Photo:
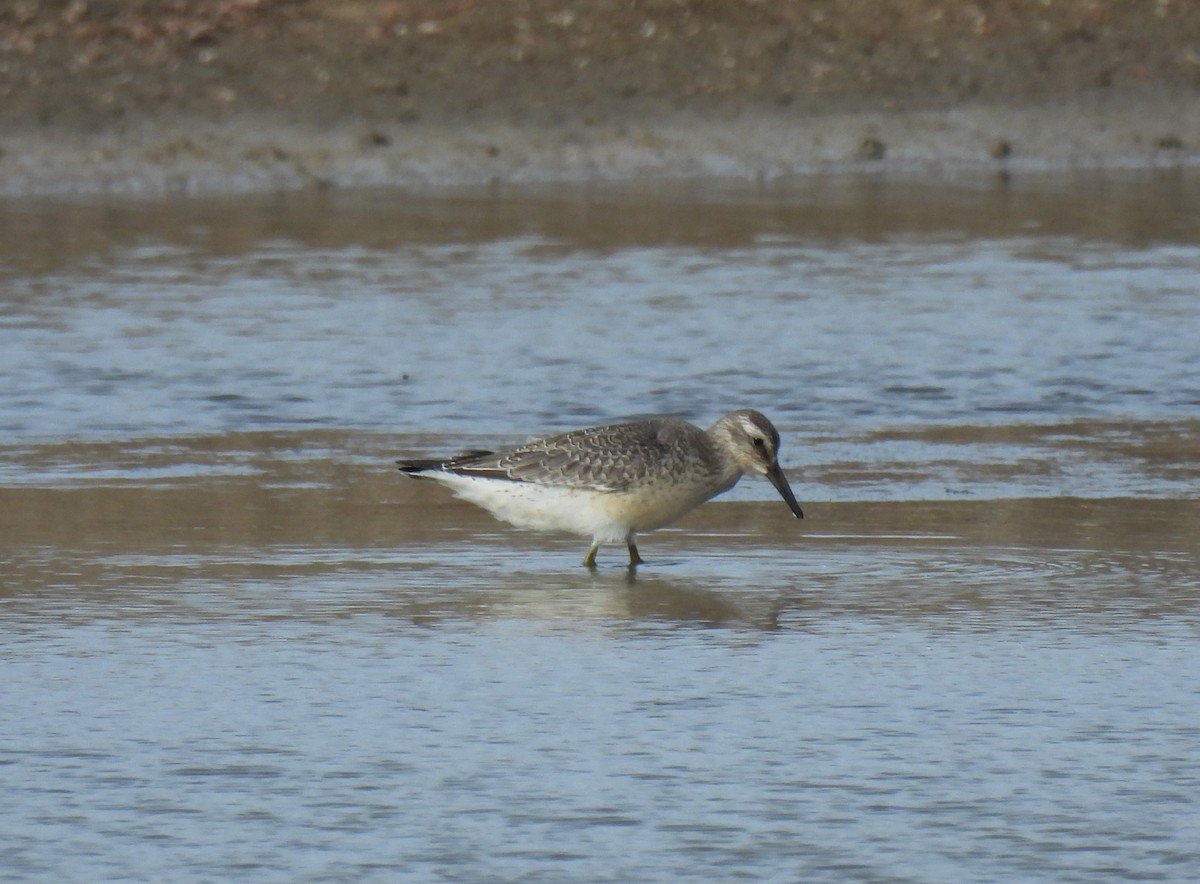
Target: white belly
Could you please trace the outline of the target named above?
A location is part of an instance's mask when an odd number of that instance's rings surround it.
[[[448,473],[426,474],[450,487],[456,495],[487,510],[496,517],[518,527],[542,531],[561,531],[603,542],[621,542],[632,533],[644,532],[668,525],[712,496],[714,492],[708,488],[673,485],[654,486],[631,492],[606,492],[464,476]]]

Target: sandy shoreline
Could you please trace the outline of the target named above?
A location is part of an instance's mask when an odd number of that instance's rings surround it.
[[[512,4],[370,0],[253,0],[102,3],[79,0],[32,0],[0,11],[0,194],[235,192],[313,187],[398,186],[415,188],[502,183],[720,177],[753,180],[857,170],[902,174],[971,175],[1070,169],[1197,165],[1200,161],[1200,7],[1162,0],[1150,12],[1111,0],[1059,4],[1006,0],[988,4],[789,0],[777,4],[599,3],[574,7],[538,0]]]

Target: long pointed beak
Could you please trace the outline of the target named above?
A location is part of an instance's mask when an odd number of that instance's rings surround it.
[[[778,462],[773,462],[767,471],[766,476],[782,497],[792,511],[796,518],[803,518],[803,513]]]

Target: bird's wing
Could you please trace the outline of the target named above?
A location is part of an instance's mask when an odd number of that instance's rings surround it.
[[[579,430],[548,438],[535,440],[517,447],[492,453],[456,457],[442,464],[442,469],[462,475],[496,478],[537,484],[605,491],[620,491],[636,486],[671,457],[674,426],[678,421],[648,420],[631,423]]]

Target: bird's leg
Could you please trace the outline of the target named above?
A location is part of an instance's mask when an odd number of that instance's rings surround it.
[[[584,566],[590,569],[596,569],[596,556],[600,544],[597,542],[592,544],[584,558],[583,563]]]
[[[627,544],[629,555],[629,566],[632,568],[645,563],[641,557],[637,549],[632,532],[627,538]]]

